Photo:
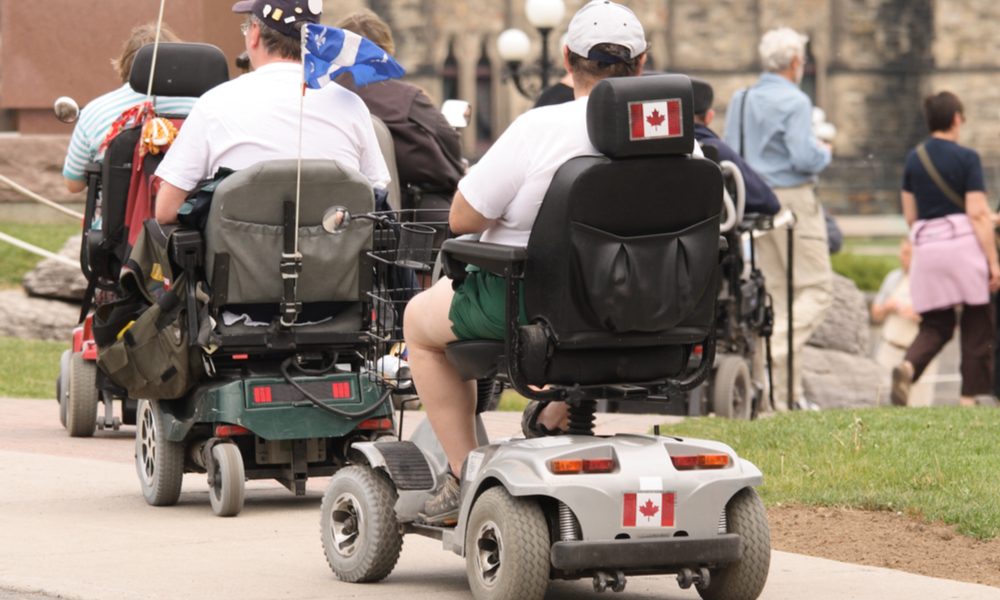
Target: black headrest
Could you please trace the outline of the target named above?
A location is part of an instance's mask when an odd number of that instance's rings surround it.
[[[694,134],[692,87],[690,79],[684,75],[657,75],[659,76],[608,78],[600,81],[594,86],[588,101],[587,126],[591,143],[603,154],[612,158],[672,154],[690,154],[694,149]]]
[[[184,97],[197,97],[216,86],[229,80],[229,70],[226,57],[220,49],[212,45],[199,43],[161,42],[158,47],[152,94],[159,96]],[[133,61],[129,82],[132,89],[141,94],[147,94],[153,54],[154,44],[147,44],[139,49]]]

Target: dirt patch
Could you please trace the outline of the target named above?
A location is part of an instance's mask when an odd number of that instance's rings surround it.
[[[922,575],[1000,587],[1000,537],[987,542],[957,534],[953,526],[926,522],[914,517],[888,512],[875,512],[795,505],[769,507],[768,514],[773,549],[851,563],[899,570]]]

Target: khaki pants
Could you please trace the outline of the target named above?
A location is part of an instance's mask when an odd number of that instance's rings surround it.
[[[793,374],[794,400],[801,400],[803,396],[801,355],[803,346],[821,322],[833,302],[832,287],[832,273],[823,210],[810,184],[792,188],[779,188],[774,191],[783,209],[790,208],[798,219],[794,230],[793,265]],[[766,287],[772,298],[775,315],[774,331],[771,340],[775,410],[784,411],[788,406],[788,348],[787,229],[781,228],[760,237],[756,242],[759,267],[766,279]]]

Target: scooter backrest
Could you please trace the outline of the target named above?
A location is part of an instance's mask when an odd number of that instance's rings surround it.
[[[228,63],[221,49],[209,44],[178,42],[160,42],[157,52],[152,94],[159,96],[182,97],[199,97],[207,91],[230,79]],[[133,61],[129,82],[132,89],[138,93],[147,94],[153,57],[154,44],[147,44],[139,49]]]
[[[263,161],[231,175],[220,183],[214,195],[205,230],[206,256],[206,275],[213,288],[225,286],[226,304],[276,303],[282,301],[283,283],[279,267],[284,241],[284,203],[295,200],[297,160]],[[332,206],[345,206],[352,215],[374,211],[374,196],[370,182],[358,171],[333,160],[302,160],[301,197],[299,219],[299,250],[303,256],[303,267],[297,285],[297,299],[302,302],[354,302],[362,299],[359,275],[359,258],[372,248],[372,221],[357,219],[344,233],[330,234],[321,227],[322,215]]]
[[[695,343],[704,339],[714,314],[714,306],[723,182],[719,167],[708,160],[690,156],[694,146],[691,83],[686,76],[666,75],[604,79],[595,86],[588,102],[587,124],[592,143],[605,155],[573,158],[558,170],[544,198],[529,238],[524,293],[528,321],[546,323],[556,340],[557,349],[619,349]],[[628,365],[615,365],[613,357],[605,359],[609,372],[593,374],[596,380],[642,381],[642,377],[659,378],[662,372],[633,372]]]

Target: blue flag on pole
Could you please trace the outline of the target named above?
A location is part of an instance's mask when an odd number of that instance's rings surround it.
[[[311,88],[321,88],[343,72],[351,72],[356,85],[361,86],[380,81],[398,78],[405,74],[405,70],[388,54],[372,42],[350,31],[314,24],[305,24],[302,29],[304,43],[303,59],[306,85]]]

